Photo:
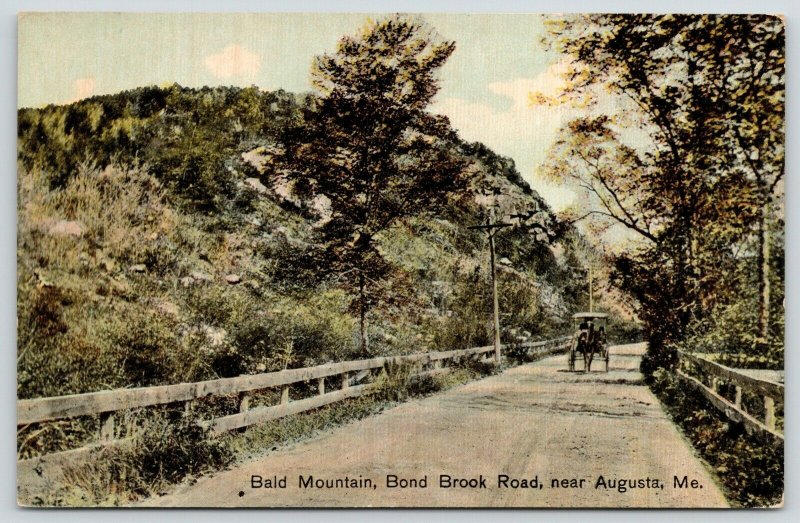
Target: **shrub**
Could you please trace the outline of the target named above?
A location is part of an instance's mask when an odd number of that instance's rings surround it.
[[[126,316],[125,321],[116,323],[108,332],[100,332],[100,336],[107,335],[112,347],[116,348],[119,366],[124,376],[122,382],[134,386],[150,386],[168,382],[171,375],[171,364],[168,353],[170,347],[174,347],[177,343],[175,336],[165,320],[154,314],[131,308]],[[107,323],[102,326],[108,327]]]
[[[418,367],[416,364],[387,362],[383,367],[373,384],[376,398],[386,401],[402,401],[408,398],[410,393],[409,386],[411,384],[412,378]]]
[[[747,433],[741,425],[730,421],[715,409],[706,399],[692,391],[686,389],[672,373],[661,369],[653,373],[652,389],[665,405],[672,418],[686,434],[704,458],[714,468],[730,499],[746,507],[769,506],[781,502],[784,486],[783,445]]]
[[[197,424],[196,420],[177,411],[161,410],[150,414],[136,431],[130,443],[119,447],[106,449],[84,464],[66,466],[63,471],[64,486],[46,499],[40,499],[40,504],[73,506],[88,505],[118,505],[161,492],[167,487],[188,477],[224,467],[232,462],[234,454],[223,438],[215,437]]]

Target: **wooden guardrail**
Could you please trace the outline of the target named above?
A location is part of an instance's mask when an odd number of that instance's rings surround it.
[[[776,429],[776,400],[782,401],[784,396],[784,388],[783,384],[755,378],[733,369],[706,359],[700,356],[678,351],[679,361],[676,371],[678,376],[701,392],[713,405],[730,419],[743,424],[748,432],[758,432],[766,434],[783,442],[784,435]],[[742,400],[744,392],[761,397],[763,402],[763,419],[759,419],[754,415],[746,411]],[[734,398],[732,402],[720,394],[720,389],[725,384],[734,386]],[[705,373],[708,384],[703,383],[698,375]]]
[[[375,389],[371,383],[356,384],[373,376],[372,371],[388,365],[417,365],[416,375],[448,372],[452,368],[447,366],[465,358],[493,361],[493,345],[460,350],[423,353],[340,362],[312,367],[173,385],[113,390],[54,397],[17,400],[17,427],[84,416],[100,416],[99,443],[90,446],[94,448],[115,444],[115,414],[132,409],[178,403],[188,403],[205,397],[239,395],[239,412],[201,422],[216,434],[306,411],[332,403],[370,393]],[[554,353],[568,348],[570,336],[556,339],[515,345],[527,352],[541,354]],[[255,391],[280,388],[280,404],[250,408],[250,398]],[[306,383],[316,379],[317,395],[292,401],[289,394],[291,384]],[[341,375],[341,387],[334,391],[326,390],[326,380]]]

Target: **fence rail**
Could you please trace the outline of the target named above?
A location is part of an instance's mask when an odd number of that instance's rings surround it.
[[[776,428],[776,400],[783,402],[784,392],[783,384],[755,378],[733,369],[707,359],[678,350],[679,362],[676,373],[680,378],[698,390],[719,410],[732,420],[743,424],[748,432],[760,432],[782,442],[785,436]],[[763,420],[755,415],[746,411],[742,401],[745,393],[761,397],[763,402]],[[724,385],[734,386],[734,398],[732,402],[719,392]],[[701,375],[705,372],[707,384],[703,383]]]
[[[465,359],[493,360],[494,346],[348,361],[305,368],[189,383],[141,388],[121,389],[55,397],[17,400],[17,427],[84,416],[100,416],[99,442],[86,448],[115,444],[115,415],[120,412],[139,408],[178,403],[185,403],[208,397],[239,395],[239,412],[201,422],[214,432],[219,433],[299,413],[349,398],[360,396],[375,391],[370,383],[357,384],[373,377],[373,371],[388,365],[416,365],[416,375],[448,372],[453,364]],[[519,344],[515,347],[531,354],[547,354],[566,350],[571,338],[567,336],[551,340]],[[250,408],[250,397],[255,391],[280,388],[280,404]],[[293,401],[290,397],[290,385],[310,382],[316,379],[317,395]],[[326,390],[326,379],[341,376],[341,387],[337,390]]]

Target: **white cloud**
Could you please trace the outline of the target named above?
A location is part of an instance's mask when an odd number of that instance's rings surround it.
[[[551,98],[557,96],[564,85],[563,73],[569,66],[563,62],[552,65],[545,71],[533,78],[516,78],[507,82],[490,83],[487,87],[489,92],[508,98],[513,102],[507,109],[496,109],[485,103],[472,102],[457,98],[444,98],[433,105],[432,111],[448,116],[462,138],[469,141],[480,141],[496,152],[514,159],[521,176],[558,212],[576,205],[584,205],[582,195],[568,186],[546,178],[542,176],[541,169],[551,147],[554,143],[562,126],[572,119],[589,114],[604,113],[608,114],[633,113],[633,108],[621,105],[623,101],[601,90],[595,90],[593,94],[596,104],[591,107],[575,107],[568,105],[530,105],[530,93],[537,93]],[[622,226],[613,226],[601,233],[593,233],[588,223],[582,223],[578,226],[590,235],[600,235],[606,243],[614,248],[629,245],[638,238]],[[648,143],[647,133],[633,125],[621,131],[620,137],[629,145],[646,148]]]
[[[518,78],[509,82],[495,82],[488,85],[488,89],[493,93],[510,98],[517,109],[529,109],[529,94],[536,93],[549,97],[556,97],[566,84],[563,76],[569,69],[569,62],[560,61],[550,65],[544,72],[533,78]]]
[[[508,82],[498,82],[487,85],[490,92],[507,97],[513,102],[509,109],[495,110],[487,104],[472,102],[457,98],[448,98],[437,101],[432,108],[434,112],[446,115],[464,140],[482,142],[498,153],[513,158],[523,178],[538,192],[542,195],[555,210],[563,210],[573,202],[575,195],[569,188],[545,179],[540,173],[540,168],[562,125],[578,114],[578,110],[565,106],[529,106],[529,92],[539,92],[548,96],[554,96],[563,85],[563,80],[560,74],[565,66],[559,62],[533,78],[517,78]]]
[[[211,54],[205,57],[205,65],[216,78],[228,78],[234,76],[242,76],[251,77],[256,75],[260,71],[261,65],[261,57],[257,54],[239,45],[233,44],[227,46],[219,52]]]

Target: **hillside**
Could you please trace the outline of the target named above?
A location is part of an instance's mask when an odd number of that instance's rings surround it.
[[[297,197],[274,177],[269,152],[279,145],[283,129],[300,121],[305,96],[247,88],[185,88],[175,85],[166,88],[148,87],[64,105],[19,110],[18,285],[19,336],[18,397],[23,398],[197,380],[311,365],[357,357],[357,327],[346,288],[319,271],[313,255],[317,243],[314,203]],[[408,218],[378,237],[381,253],[395,267],[389,280],[390,298],[370,312],[371,352],[377,356],[487,344],[491,336],[487,241],[484,233],[466,228],[486,220],[493,193],[501,213],[539,208],[557,231],[554,243],[534,239],[522,229],[505,229],[497,238],[504,337],[510,341],[519,336],[545,337],[564,330],[566,317],[585,300],[583,276],[572,271],[593,254],[573,228],[558,226],[546,203],[518,174],[511,159],[500,157],[481,144],[454,143],[473,167],[470,189],[439,215]]]

